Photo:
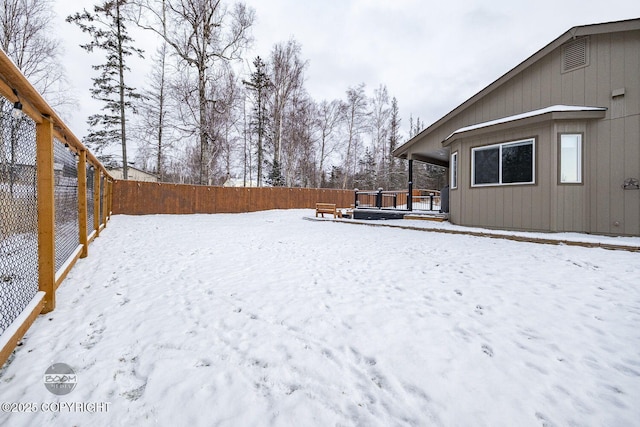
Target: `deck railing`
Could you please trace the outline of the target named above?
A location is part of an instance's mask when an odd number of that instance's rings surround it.
[[[106,225],[111,211],[112,179],[103,166],[82,144],[4,53],[0,49],[0,366],[6,361],[19,341],[38,315],[53,310],[56,304],[55,291],[78,259],[87,256],[89,244]]]
[[[409,209],[408,198],[409,192],[405,190],[389,191],[385,191],[381,188],[376,191],[369,191],[355,190],[355,207],[361,209],[381,209],[406,210],[439,211],[441,204],[440,191],[435,190],[417,189],[412,190],[413,195],[411,199],[411,209]]]

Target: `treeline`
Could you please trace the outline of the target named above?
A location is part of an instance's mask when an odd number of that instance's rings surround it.
[[[107,165],[122,166],[126,177],[129,164],[153,173],[163,181],[215,185],[273,186],[384,189],[398,189],[407,187],[407,162],[394,157],[390,153],[404,141],[398,103],[383,84],[370,90],[362,83],[345,89],[343,99],[313,100],[305,88],[305,77],[310,64],[303,56],[301,45],[294,39],[275,43],[270,52],[248,59],[245,53],[252,43],[250,31],[255,19],[255,11],[244,4],[213,0],[108,0],[67,17],[67,21],[76,25],[89,37],[82,47],[89,52],[102,52],[104,60],[91,66],[94,71],[92,96],[104,106],[88,118],[89,132],[84,141]],[[441,188],[445,183],[444,169],[416,163],[414,167],[414,188]],[[153,63],[152,72],[143,88],[130,87],[132,57],[143,57]],[[144,52],[130,34],[130,28],[146,29],[145,46],[150,38],[158,41],[156,52]],[[410,119],[408,137],[413,136],[423,128],[421,121]],[[49,4],[46,0],[6,0],[10,3],[38,5]],[[24,7],[24,15],[30,16],[29,7]],[[46,16],[47,6],[38,8]]]

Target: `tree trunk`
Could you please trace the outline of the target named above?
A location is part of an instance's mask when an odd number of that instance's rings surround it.
[[[120,9],[120,3],[117,1],[116,6],[117,34],[118,46],[119,76],[119,88],[120,110],[122,157],[123,169],[123,179],[128,181],[128,165],[127,160],[126,137],[125,104],[124,68],[124,63],[122,41],[122,31]]]

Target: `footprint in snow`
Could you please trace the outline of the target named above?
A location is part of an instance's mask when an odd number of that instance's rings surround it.
[[[483,344],[481,348],[482,348],[482,351],[490,357],[493,357],[493,353],[494,354],[492,349],[489,345],[485,344]]]
[[[133,401],[140,399],[144,393],[147,385],[147,384],[146,380],[141,386],[135,389],[130,390],[121,394],[121,396],[122,396],[128,400]]]
[[[463,295],[462,291],[461,291],[457,289],[453,291],[459,296],[462,296]]]

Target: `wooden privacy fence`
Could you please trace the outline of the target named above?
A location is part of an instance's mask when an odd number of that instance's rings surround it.
[[[354,202],[354,192],[350,190],[268,187],[255,188],[216,187],[161,183],[126,181],[117,180],[113,186],[113,214],[129,214],[133,215],[156,214],[234,213],[247,212],[275,209],[293,209],[314,208],[317,202],[333,203],[340,207],[350,207]]]
[[[19,341],[38,315],[54,310],[56,302],[55,291],[78,259],[88,255],[88,245],[106,225],[111,209],[112,179],[103,166],[82,144],[4,53],[0,49],[0,366],[4,364]]]

